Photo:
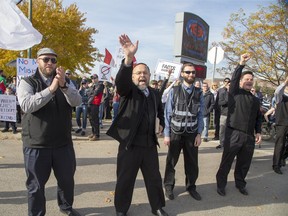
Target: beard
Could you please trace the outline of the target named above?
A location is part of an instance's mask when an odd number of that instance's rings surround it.
[[[195,80],[195,77],[192,78],[184,77],[184,81],[189,84],[193,84]]]
[[[142,81],[140,85],[140,82],[137,82],[133,81],[133,82],[138,88],[139,89],[142,91],[143,90],[147,88],[148,86],[148,82],[146,81],[145,83],[143,82]]]
[[[52,69],[53,68],[46,68],[42,67],[44,68],[39,68],[42,74],[46,77],[53,77],[54,75],[55,73],[56,75],[56,68]]]

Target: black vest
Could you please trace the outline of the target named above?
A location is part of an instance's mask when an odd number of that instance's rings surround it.
[[[153,99],[153,92],[150,92],[149,96],[145,98],[144,106],[144,110],[140,125],[139,126],[136,135],[134,139],[133,145],[142,146],[148,147],[156,145],[154,138],[155,134],[155,120],[156,116],[155,109],[155,103],[156,103]]]
[[[25,113],[23,117],[22,124],[22,139],[24,147],[43,148],[55,148],[63,146],[72,144],[71,129],[72,125],[71,121],[72,117],[72,108],[67,102],[65,97],[61,90],[58,88],[54,96],[48,103],[38,110],[32,113]],[[37,69],[36,73],[29,77],[24,78],[27,83],[33,87],[35,93],[40,92],[48,87],[43,81]]]
[[[200,97],[202,93],[200,89],[195,87],[193,89],[191,94],[188,94],[186,90],[181,86],[174,87],[174,92],[173,97],[174,107],[171,120],[171,130],[176,134],[182,134],[187,133],[189,134],[197,132],[198,127],[198,123],[197,116],[200,109]]]
[[[283,95],[282,100],[281,102],[277,104],[275,113],[276,121],[276,125],[288,126],[288,97],[285,95]]]

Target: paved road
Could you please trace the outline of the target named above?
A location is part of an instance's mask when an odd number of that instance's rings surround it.
[[[197,201],[190,197],[185,191],[184,183],[185,181],[183,163],[183,157],[181,156],[176,168],[176,184],[175,191],[176,199],[172,201],[167,200],[165,210],[172,216],[179,215],[192,216],[248,216],[252,215],[267,216],[288,216],[288,167],[283,168],[284,175],[277,175],[272,171],[271,166],[273,147],[273,143],[263,143],[261,148],[256,148],[253,161],[247,177],[247,189],[250,196],[242,196],[234,186],[233,172],[234,165],[230,173],[225,197],[219,196],[216,191],[215,176],[221,157],[221,150],[216,150],[215,146],[219,144],[215,141],[211,141],[202,144],[199,150],[199,158],[200,172],[196,187],[202,197],[202,201]],[[91,216],[101,215],[110,216],[115,215],[113,204],[113,192],[115,185],[116,158],[118,145],[116,141],[112,140],[104,134],[109,125],[107,121],[102,130],[101,141],[91,142],[86,138],[79,136],[74,136],[74,143],[77,160],[77,169],[75,177],[75,199],[74,206],[82,215]],[[0,133],[0,216],[27,216],[27,203],[25,183],[26,178],[23,166],[22,144],[20,138],[20,134]],[[139,172],[134,191],[133,201],[128,214],[130,216],[147,216],[151,215],[143,180],[141,172]],[[56,182],[53,173],[46,186],[47,216],[54,216],[61,215],[58,210],[56,199]],[[160,138],[161,146],[159,150],[160,169],[163,177],[167,149]]]

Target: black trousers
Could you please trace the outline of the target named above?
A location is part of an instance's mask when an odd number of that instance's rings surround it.
[[[278,167],[282,166],[280,164],[281,160],[285,158],[285,154],[286,150],[285,148],[286,140],[286,135],[288,132],[288,126],[286,126],[276,125],[276,137],[274,150],[273,159],[273,169],[274,167]]]
[[[198,161],[198,147],[194,147],[195,138],[197,134],[195,133],[187,136],[181,135],[177,135],[172,132],[170,139],[170,144],[166,160],[166,165],[164,179],[164,184],[165,188],[173,189],[175,184],[175,167],[178,161],[180,153],[183,148],[184,161],[185,175],[186,176],[185,180],[186,190],[195,190],[196,186],[195,184],[198,177],[199,172]]]
[[[99,105],[95,105],[91,104],[88,107],[88,115],[91,127],[92,127],[92,133],[98,137],[100,136],[100,129],[99,112]]]
[[[217,138],[219,138],[220,126],[220,119],[221,113],[219,109],[214,109],[214,123],[215,131],[214,136]]]
[[[45,194],[45,185],[49,178],[52,168],[57,181],[57,199],[59,208],[64,210],[71,209],[73,204],[74,198],[74,175],[76,167],[75,153],[72,145],[68,145],[63,147],[53,149],[41,148],[30,148],[24,147],[23,151],[24,155],[24,161],[26,174],[27,176],[26,185],[28,192],[28,216],[44,216],[46,212],[46,208],[45,203],[46,203]]]
[[[143,176],[150,205],[152,210],[156,210],[165,206],[165,201],[164,194],[162,186],[162,181],[159,169],[159,162],[158,157],[157,146],[150,147],[146,147],[134,146],[126,150],[124,145],[120,145],[117,158],[117,180],[115,192],[115,198],[114,202],[116,211],[126,213],[128,210],[131,204],[135,181],[137,176],[138,170],[141,169]]]
[[[247,134],[243,132],[227,127],[225,130],[224,149],[220,166],[216,175],[217,187],[223,189],[227,186],[227,178],[231,168],[233,162],[236,155],[236,164],[234,173],[235,183],[236,188],[243,188],[247,185],[245,179],[249,170],[251,163],[254,151],[255,145],[255,137]]]

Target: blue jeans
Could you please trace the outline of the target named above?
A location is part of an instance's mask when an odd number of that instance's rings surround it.
[[[114,121],[114,120],[118,114],[119,108],[119,102],[113,102],[113,117],[112,121]]]
[[[208,138],[208,134],[210,121],[210,116],[206,116],[208,117],[203,117],[204,127],[202,134],[203,138],[207,139]]]
[[[85,129],[86,129],[87,123],[87,105],[82,104],[82,105],[76,107],[76,121],[79,128],[81,127],[81,113],[82,115],[82,128]]]
[[[104,102],[100,104],[99,109],[99,123],[101,127],[102,125],[102,120],[104,112]]]

